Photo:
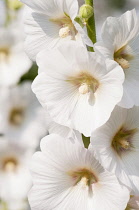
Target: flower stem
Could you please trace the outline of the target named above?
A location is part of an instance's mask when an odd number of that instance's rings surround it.
[[[89,148],[88,147],[90,143],[90,137],[85,137],[83,134],[82,137],[85,148]]]
[[[96,31],[95,20],[95,16],[93,11],[93,14],[88,20],[86,23],[86,24],[88,35],[91,40],[95,45],[96,41]],[[94,4],[93,0],[85,0],[85,4],[92,6],[94,10]],[[95,50],[91,47],[89,47],[89,51],[93,51]]]
[[[85,4],[89,5],[93,7],[93,0],[85,0]]]
[[[5,26],[7,26],[10,20],[9,8],[8,3],[9,3],[8,0],[5,0],[6,11],[6,15]]]
[[[7,204],[5,202],[1,201],[0,202],[0,203],[2,206],[1,205],[2,209],[0,210],[8,210]]]

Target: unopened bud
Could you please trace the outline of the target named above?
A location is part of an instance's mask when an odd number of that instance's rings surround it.
[[[80,18],[84,20],[84,22],[88,21],[89,18],[93,15],[94,11],[92,6],[85,4],[80,7],[79,16],[82,17]]]
[[[23,2],[22,4],[19,0],[8,0],[8,7],[13,10],[17,10],[21,8],[23,6]]]

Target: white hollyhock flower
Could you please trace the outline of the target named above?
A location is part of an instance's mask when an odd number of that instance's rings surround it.
[[[32,180],[28,169],[28,164],[33,153],[34,152],[20,143],[22,142],[15,141],[17,142],[13,142],[6,139],[0,138],[0,197],[2,201],[6,203],[9,207],[8,209],[17,210],[22,209],[25,204],[25,200],[27,200],[27,194],[32,184]]]
[[[131,196],[131,197],[125,210],[138,210],[139,208],[139,196]]]
[[[58,123],[77,130],[82,133],[86,136],[90,136],[92,131],[106,122],[115,106],[121,99],[122,95],[122,84],[124,80],[124,75],[122,71],[120,71],[119,66],[114,62],[110,62],[106,64],[102,57],[98,57],[95,53],[87,52],[86,48],[74,42],[69,42],[55,50],[45,51],[41,52],[38,56],[37,61],[39,68],[39,74],[34,81],[32,88],[41,103],[48,111],[53,120]]]
[[[95,46],[95,50],[100,52],[101,54],[107,58],[114,60],[121,66],[121,72],[123,68],[123,70],[125,75],[124,90],[123,97],[119,105],[125,108],[130,108],[134,106],[134,105],[139,106],[139,99],[138,95],[139,85],[139,70],[138,72],[139,64],[139,21],[135,10],[131,10],[133,11],[128,11],[125,13],[119,18],[112,17],[108,17],[103,26],[102,31],[102,41],[97,43]]]
[[[22,2],[26,4],[30,7],[25,10],[25,31],[27,35],[26,44],[25,42],[26,48],[26,50],[30,57],[31,58],[35,60],[37,53],[39,53],[42,49],[46,49],[56,47],[61,44],[64,44],[65,40],[79,40],[81,41],[80,35],[81,35],[85,43],[91,46],[92,46],[92,42],[91,41],[88,37],[85,31],[85,29],[82,29],[80,25],[74,21],[75,18],[78,14],[79,7],[78,5],[78,1],[76,0],[57,0],[59,1],[53,0],[34,0],[30,1],[26,0],[22,0]]]
[[[24,52],[23,47],[23,42],[21,38],[20,39],[20,34],[17,30],[10,27],[6,28],[0,28],[0,86],[8,86],[16,84],[20,79],[21,76],[31,68],[32,63],[29,59]]]
[[[16,140],[21,141],[25,144],[32,147],[36,147],[37,146],[40,139],[43,135],[46,135],[47,129],[47,124],[44,117],[44,112],[42,108],[38,102],[34,94],[32,93],[31,88],[31,83],[29,82],[25,82],[20,85],[13,87],[9,89],[2,89],[0,92],[2,92],[0,100],[0,133],[6,136],[12,140]]]
[[[101,127],[97,129],[93,134],[92,132],[91,140],[92,146],[95,152],[96,156],[104,167],[105,168],[115,173],[118,178],[119,178],[121,182],[130,187],[135,193],[139,194],[139,169],[138,165],[139,155],[139,107],[134,107],[131,109],[125,109],[120,107],[116,107],[107,123]]]
[[[94,157],[92,152],[86,149],[78,143],[78,141],[71,142],[69,139],[65,139],[55,134],[51,134],[43,139],[41,143],[41,148],[42,152],[37,152],[33,157],[31,168],[32,173],[33,177],[33,183],[34,185],[29,195],[29,200],[32,210],[49,210],[53,209],[57,210],[62,209],[75,210],[89,210],[93,209],[106,210],[123,210],[126,206],[129,198],[129,194],[128,190],[120,185],[115,175],[109,172],[105,171],[99,163]]]

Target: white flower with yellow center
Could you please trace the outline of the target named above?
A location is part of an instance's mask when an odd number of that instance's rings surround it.
[[[31,58],[35,60],[37,53],[39,53],[42,49],[46,49],[56,47],[61,44],[64,44],[65,41],[70,40],[80,40],[81,42],[81,36],[86,44],[91,45],[92,45],[92,43],[85,32],[85,30],[81,28],[79,24],[74,21],[75,18],[78,14],[79,7],[78,5],[78,1],[76,0],[57,0],[59,1],[51,0],[34,0],[30,1],[26,0],[21,0],[22,2],[26,4],[30,7],[25,10],[25,31],[27,35],[26,44],[26,50],[30,57]]]
[[[23,209],[23,206],[27,205],[27,194],[32,184],[32,181],[28,167],[29,161],[33,153],[34,152],[20,143],[16,141],[16,142],[9,141],[6,139],[0,138],[0,199],[8,205],[9,207],[8,209],[12,210],[16,210]]]
[[[29,70],[32,64],[32,63],[26,55],[23,49],[23,41],[18,30],[12,28],[12,26],[11,26],[7,28],[0,28],[0,87],[6,86],[10,86],[15,84],[19,81],[21,76]]]
[[[52,119],[59,124],[75,129],[87,136],[91,136],[91,131],[97,128],[106,122],[110,116],[111,113],[117,103],[121,100],[123,87],[122,86],[124,79],[124,75],[122,71],[120,71],[119,66],[114,62],[110,62],[106,65],[105,61],[94,53],[87,52],[86,48],[74,42],[69,42],[63,46],[59,46],[58,49],[47,51],[49,50],[43,51],[38,55],[37,61],[39,68],[39,74],[34,81],[32,88],[41,103],[48,111]]]
[[[47,124],[45,124],[44,113],[43,109],[42,108],[38,102],[34,94],[32,93],[31,88],[31,83],[29,82],[25,82],[25,83],[9,89],[4,89],[0,90],[0,94],[2,92],[0,100],[0,134],[8,137],[8,139],[21,141],[23,143],[27,145],[32,147],[36,147],[42,136],[46,134],[47,130]]]
[[[96,156],[100,161],[103,166],[108,170],[114,172],[121,182],[130,187],[135,193],[139,194],[139,169],[138,165],[139,155],[139,107],[134,107],[131,109],[125,109],[120,107],[116,107],[107,123],[102,126],[92,133],[91,140],[93,150],[94,149]]]
[[[139,99],[138,95],[139,85],[139,70],[138,72],[139,66],[139,21],[135,10],[132,10],[125,13],[119,18],[112,17],[108,17],[103,26],[102,31],[102,41],[97,43],[95,46],[95,50],[102,54],[105,57],[109,59],[114,60],[121,66],[121,71],[123,70],[125,75],[124,90],[123,97],[119,105],[125,108],[130,108],[134,106],[134,105],[139,106]]]
[[[68,139],[64,139],[58,135],[52,134],[45,137],[41,142],[41,148],[42,152],[37,152],[33,157],[31,165],[31,169],[33,177],[33,187],[29,195],[29,200],[32,210],[49,210],[53,209],[57,210],[61,209],[76,210],[90,210],[95,209],[104,210],[123,210],[126,206],[129,199],[129,192],[125,187],[121,187],[114,174],[111,173],[104,170],[97,160],[94,157],[92,152],[86,149],[77,142],[79,141],[71,141]]]

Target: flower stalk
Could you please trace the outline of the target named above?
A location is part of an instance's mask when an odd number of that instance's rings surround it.
[[[93,43],[96,43],[97,39],[96,38],[96,30],[95,21],[95,17],[94,12],[93,13],[91,17],[86,21],[86,25],[89,38],[90,38]],[[88,147],[90,143],[90,138],[88,137],[83,136],[83,141],[86,148],[88,148]],[[92,0],[85,0],[85,4],[90,6],[93,8],[93,12],[94,11],[94,1]],[[93,47],[89,47],[88,45],[88,51],[94,52],[92,51],[94,51]]]
[[[94,11],[92,15],[86,22],[86,25],[89,38],[90,38],[93,43],[96,43],[96,29],[95,22],[95,18]],[[90,6],[93,7],[93,11],[94,9],[94,4],[93,0],[85,0],[85,4]],[[91,47],[89,47],[88,49],[89,51],[93,51],[95,50]]]
[[[6,10],[6,15],[5,26],[7,26],[10,20],[9,8],[8,3],[9,5],[9,1],[7,0],[5,0]]]
[[[0,210],[8,210],[8,208],[6,202],[2,201],[0,202],[2,209]]]

